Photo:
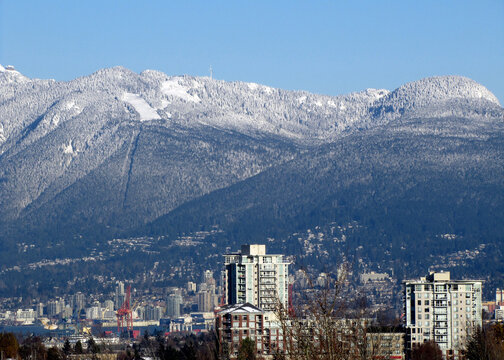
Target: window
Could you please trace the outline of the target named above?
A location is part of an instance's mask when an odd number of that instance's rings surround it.
[[[418,305],[421,305],[422,303],[421,299],[420,301],[419,299],[417,302]]]
[[[429,305],[429,300],[425,300],[424,303],[425,305]]]
[[[429,318],[429,314],[425,314],[425,317],[424,317],[427,321]]]
[[[418,319],[421,320],[422,319],[422,315],[420,314],[418,314]]]

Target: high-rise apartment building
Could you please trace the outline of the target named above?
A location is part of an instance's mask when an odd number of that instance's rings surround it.
[[[482,286],[483,280],[451,280],[449,271],[437,273],[431,272],[427,277],[423,277],[418,280],[407,280],[403,282],[405,287],[405,319],[407,331],[407,349],[410,350],[426,341],[433,340],[437,343],[447,358],[458,359],[461,351],[465,346],[465,342],[475,328],[482,325],[482,305],[481,300]]]
[[[82,293],[82,292],[78,292],[73,296],[72,301],[72,307],[75,311],[79,312],[81,309],[85,308],[86,303],[86,299],[85,294]]]
[[[179,294],[170,294],[167,299],[166,304],[166,314],[171,318],[175,318],[180,317],[181,313],[181,312],[182,296]]]
[[[213,311],[215,304],[215,299],[214,301],[215,296],[212,290],[203,290],[199,292],[198,293],[198,311],[201,312],[209,312]]]
[[[149,305],[145,307],[145,308],[143,316],[144,320],[153,321],[151,320],[157,321],[161,319],[164,313],[164,309],[160,306],[153,305]]]
[[[115,291],[115,295],[114,300],[116,310],[117,309],[119,309],[122,305],[124,303],[125,297],[124,283],[122,281],[118,281],[116,285]]]
[[[54,317],[60,314],[64,308],[65,304],[63,299],[59,299],[52,301],[48,302],[47,307],[47,315],[50,317]]]
[[[103,307],[108,311],[114,311],[114,302],[111,300],[105,300],[104,305]]]
[[[283,255],[266,254],[266,245],[254,245],[242,245],[240,253],[224,254],[225,261],[224,297],[226,304],[240,304],[249,303],[258,307],[265,311],[269,311],[274,310],[279,301],[283,306],[288,307],[288,269],[289,263],[285,260]]]

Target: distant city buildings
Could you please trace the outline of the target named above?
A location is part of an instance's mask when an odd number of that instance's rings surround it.
[[[274,310],[278,303],[282,304],[284,307],[288,307],[288,302],[289,296],[288,292],[289,284],[288,269],[289,263],[284,259],[283,255],[266,254],[266,245],[242,245],[241,252],[228,254],[224,255],[225,259],[224,300],[228,305],[249,303],[260,308],[261,310],[268,311]]]
[[[289,277],[289,263],[282,254],[267,254],[265,245],[242,245],[240,252],[224,254],[224,271],[203,270],[191,276],[192,281],[161,288],[135,289],[135,301],[131,302],[135,331],[160,331],[165,334],[209,331],[216,328],[219,341],[226,344],[231,359],[236,358],[240,344],[245,338],[253,339],[259,356],[268,360],[276,353],[284,353],[289,344],[288,328],[295,324],[305,331],[311,341],[316,341],[317,337],[310,338],[315,332],[317,318],[301,311],[293,323],[291,308],[281,318],[276,307],[279,303],[288,309],[290,304],[289,293],[293,291],[297,299],[331,288],[336,280],[335,273],[317,273],[315,268],[295,272]],[[403,281],[404,291],[404,326],[382,326],[373,318],[344,318],[352,312],[334,318],[336,336],[342,343],[345,351],[352,352],[352,359],[358,348],[359,336],[366,341],[367,351],[374,358],[404,359],[417,347],[427,341],[435,341],[449,360],[462,359],[462,352],[475,328],[483,324],[483,313],[486,325],[504,320],[504,289],[495,290],[495,301],[482,302],[482,280],[452,280],[449,272],[432,272],[427,276],[419,279]],[[127,292],[124,282],[113,279],[103,293],[95,294],[73,293],[42,301],[38,298],[31,299],[31,305],[13,302],[0,310],[0,326],[18,326],[27,325],[31,328],[41,328],[44,333],[71,335],[75,332],[101,334],[112,337],[117,336],[117,310],[124,302]],[[369,312],[375,315],[392,304],[394,286],[398,285],[397,280],[386,272],[374,272],[365,263],[353,277],[342,265],[338,268],[337,282],[346,290],[341,296],[363,294],[369,302]]]
[[[404,280],[405,302],[405,319],[407,331],[407,347],[409,351],[427,341],[432,340],[436,342],[447,357],[452,358],[459,358],[469,336],[475,328],[482,325],[482,305],[481,298],[482,280],[451,280],[449,271],[448,272],[432,273],[418,280]]]

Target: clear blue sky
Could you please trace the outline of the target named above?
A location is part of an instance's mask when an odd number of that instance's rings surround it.
[[[0,0],[0,64],[12,64],[26,76],[66,80],[89,74],[101,68],[122,65],[137,72],[147,69],[158,69],[168,74],[208,75],[211,64],[217,79],[249,81],[287,89],[301,89],[323,94],[336,95],[371,87],[393,89],[406,82],[434,75],[454,74],[467,76],[483,84],[493,92],[504,106],[504,0],[412,1],[278,1],[230,1],[68,0]]]

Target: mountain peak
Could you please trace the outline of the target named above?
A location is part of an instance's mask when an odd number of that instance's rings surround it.
[[[415,114],[415,116],[434,117],[479,115],[486,114],[490,111],[496,111],[502,114],[502,109],[498,100],[487,88],[473,80],[462,76],[455,76],[451,75],[430,77],[404,84],[387,95],[377,100],[370,108],[370,112],[374,118],[392,119],[407,115]]]
[[[3,81],[5,81],[8,83],[23,83],[29,81],[30,79],[22,74],[18,71],[17,71],[13,65],[9,65],[3,66],[0,63],[0,74],[3,75]]]
[[[425,78],[420,80],[407,83],[401,86],[392,92],[391,96],[396,97],[405,97],[409,100],[419,102],[430,101],[428,102],[439,101],[443,101],[457,99],[483,99],[500,106],[498,99],[487,88],[473,80],[462,76],[449,75],[447,76],[437,76]]]

